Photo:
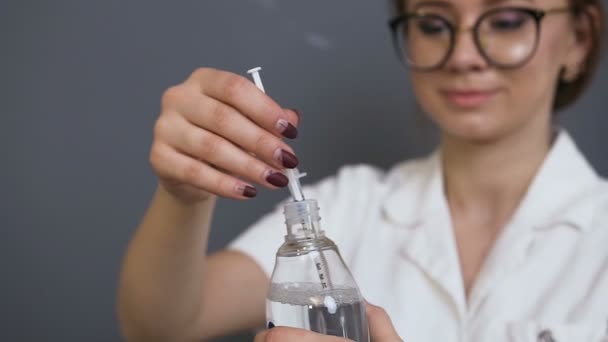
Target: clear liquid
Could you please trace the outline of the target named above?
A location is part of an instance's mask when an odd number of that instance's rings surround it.
[[[319,284],[303,283],[289,283],[287,284],[272,284],[267,301],[267,320],[277,326],[286,326],[306,329],[324,334],[348,338],[358,342],[369,342],[369,336],[364,304],[359,296],[358,290],[353,288],[336,288],[329,290],[322,290]]]

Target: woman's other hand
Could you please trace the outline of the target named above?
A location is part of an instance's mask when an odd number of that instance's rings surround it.
[[[277,326],[259,333],[255,337],[254,342],[282,342],[286,341],[301,342],[344,342],[352,340],[339,337],[324,335],[302,329]],[[404,341],[398,335],[394,328],[389,316],[381,307],[366,303],[366,309],[370,333],[370,338],[371,342],[400,342]]]

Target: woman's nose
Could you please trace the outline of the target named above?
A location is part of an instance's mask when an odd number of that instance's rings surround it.
[[[466,30],[460,30],[455,33],[453,50],[446,64],[446,68],[450,71],[462,72],[465,71],[479,71],[487,68],[488,64],[484,57],[481,54],[475,42],[475,41],[472,29],[468,29]]]

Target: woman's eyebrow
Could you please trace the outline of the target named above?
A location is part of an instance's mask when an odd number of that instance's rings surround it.
[[[413,9],[415,11],[420,8],[429,6],[434,7],[451,8],[455,7],[451,1],[437,0],[423,0],[415,3]],[[526,2],[532,4],[536,4],[536,0],[520,0],[516,1],[510,0],[484,0],[483,2],[485,7],[490,7],[505,4],[503,3],[522,2]]]
[[[416,2],[413,8],[414,11],[422,7],[435,7],[452,8],[453,6],[452,2],[437,0],[422,0],[424,1],[420,1]]]
[[[492,6],[501,5],[505,3],[522,2],[526,2],[531,4],[535,4],[535,1],[533,0],[520,0],[516,1],[510,0],[485,0],[484,3],[485,5],[489,7]]]

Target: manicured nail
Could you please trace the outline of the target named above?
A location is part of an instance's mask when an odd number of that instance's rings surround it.
[[[254,187],[247,185],[248,186],[241,187],[242,191],[242,194],[246,197],[251,198],[256,197],[257,193],[257,191]]]
[[[266,181],[271,184],[277,187],[286,187],[289,181],[287,177],[283,174],[279,172],[273,172],[268,176],[266,177]]]
[[[291,139],[293,139],[297,137],[298,133],[297,129],[290,123],[287,120],[281,119],[279,120],[278,120],[276,125],[279,132],[285,137]]]
[[[275,159],[279,161],[283,167],[291,169],[296,167],[300,163],[299,162],[296,156],[289,152],[282,149],[278,149],[275,153]]]
[[[267,329],[271,329],[275,327],[275,325],[270,321],[269,320],[267,327],[269,328]]]

